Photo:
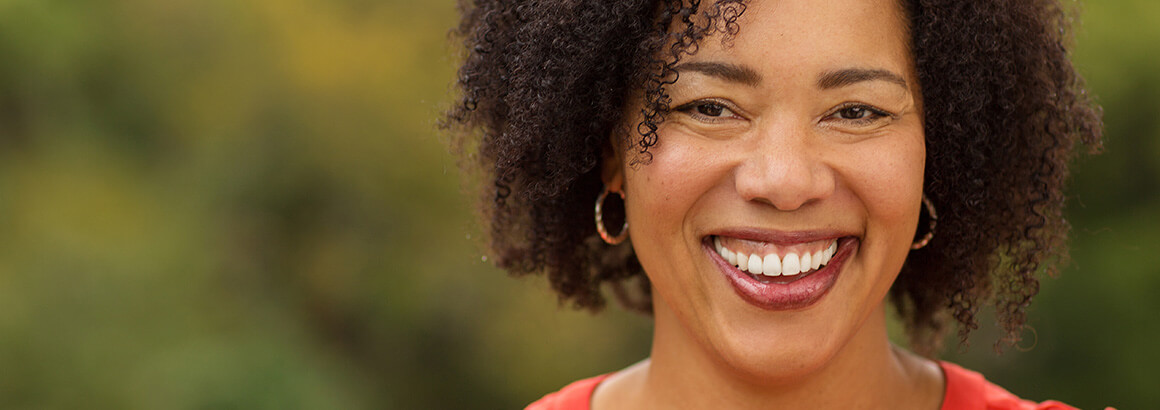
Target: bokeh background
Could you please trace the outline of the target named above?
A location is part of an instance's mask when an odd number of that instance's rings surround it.
[[[542,279],[511,279],[482,260],[478,224],[435,120],[451,99],[457,51],[446,34],[457,18],[452,1],[356,0],[0,0],[0,409],[306,409],[517,408],[575,379],[618,369],[647,356],[650,320],[614,308],[595,316],[558,307]],[[1034,330],[1021,347],[997,356],[990,346],[997,335],[988,320],[967,349],[951,347],[944,356],[982,372],[1018,394],[1039,400],[1054,398],[1086,408],[1144,409],[1160,404],[1160,251],[1160,95],[1160,3],[1153,0],[1094,0],[1084,3],[1075,58],[1106,114],[1106,154],[1078,160],[1070,196],[1073,260],[1059,279],[1045,281],[1031,313]]]

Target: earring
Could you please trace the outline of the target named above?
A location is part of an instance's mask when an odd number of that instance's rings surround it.
[[[929,226],[928,231],[923,238],[913,243],[911,247],[912,250],[920,249],[926,246],[934,236],[936,226],[938,217],[935,208],[932,203],[925,194],[923,194],[922,201],[929,216]]]
[[[610,191],[606,184],[603,190],[596,199],[595,208],[595,221],[597,230],[602,240],[610,245],[616,245],[622,242],[627,238],[628,230],[628,223],[626,218],[619,234],[615,236],[611,236],[606,229],[603,221],[602,208],[605,200]],[[625,195],[621,192],[614,192],[619,195],[623,201]]]

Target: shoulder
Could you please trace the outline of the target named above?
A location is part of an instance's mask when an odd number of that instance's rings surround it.
[[[1009,392],[1001,387],[987,381],[981,374],[947,362],[938,362],[946,378],[946,391],[941,409],[948,410],[1075,410],[1074,407],[1055,401],[1047,401],[1038,403],[1022,399]]]
[[[556,392],[548,394],[527,406],[525,410],[586,410],[590,408],[590,403],[592,394],[598,385],[605,379],[611,375],[611,373],[577,381],[568,385]]]

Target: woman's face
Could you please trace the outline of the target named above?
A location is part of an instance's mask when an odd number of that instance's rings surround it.
[[[741,31],[729,47],[714,37],[701,42],[699,52],[680,61],[678,82],[668,87],[674,109],[658,130],[659,138],[648,164],[630,167],[631,157],[617,160],[607,182],[624,191],[633,247],[654,287],[657,344],[692,346],[721,362],[755,376],[784,377],[815,371],[868,332],[880,335],[885,331],[862,326],[878,311],[910,248],[920,211],[925,150],[919,91],[899,4],[889,0],[782,0],[752,2],[739,22]]]

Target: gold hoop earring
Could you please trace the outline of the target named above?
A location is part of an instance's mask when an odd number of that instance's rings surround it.
[[[929,215],[929,224],[928,231],[923,238],[913,243],[911,247],[912,250],[920,249],[924,247],[930,242],[934,235],[938,217],[934,206],[927,196],[923,193],[922,201],[926,210]]]
[[[628,222],[626,217],[620,232],[615,236],[611,236],[608,232],[603,221],[602,208],[607,195],[611,192],[606,184],[603,190],[596,199],[595,208],[595,222],[598,233],[603,241],[610,245],[616,245],[621,243],[627,238],[628,232]],[[623,201],[625,195],[621,192],[615,192]]]

